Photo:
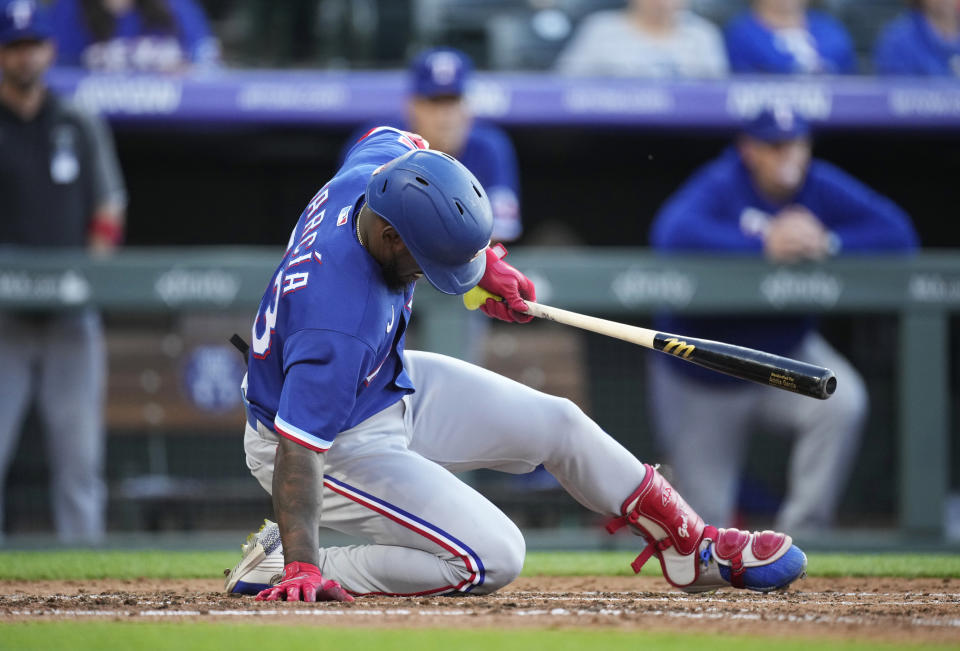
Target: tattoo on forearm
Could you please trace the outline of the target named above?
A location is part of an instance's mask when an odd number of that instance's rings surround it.
[[[282,437],[278,447],[272,486],[272,500],[282,539],[285,563],[297,561],[318,565],[319,526],[322,502],[322,489],[324,456]]]

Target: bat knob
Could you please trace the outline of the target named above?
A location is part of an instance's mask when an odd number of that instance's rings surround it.
[[[464,294],[462,298],[465,306],[469,310],[476,310],[485,303],[487,299],[492,298],[498,301],[503,301],[502,297],[496,295],[488,291],[477,285]]]

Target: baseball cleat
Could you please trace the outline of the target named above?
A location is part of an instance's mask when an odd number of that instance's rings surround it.
[[[705,524],[701,517],[691,509],[667,481],[655,468],[645,464],[646,475],[638,489],[622,504],[620,516],[611,521],[607,528],[612,533],[624,526],[629,526],[645,538],[647,546],[631,565],[637,574],[651,557],[656,556],[660,563],[664,578],[674,586],[688,593],[710,592],[726,586],[764,592],[782,589],[805,575],[807,560],[805,554],[793,544],[790,536],[772,531],[751,532],[734,529],[720,529]]]
[[[242,557],[234,569],[223,571],[226,577],[224,591],[228,594],[236,594],[255,595],[279,582],[284,570],[284,560],[278,524],[266,519],[258,532],[249,534],[242,548]]]
[[[786,588],[794,581],[806,576],[807,558],[803,551],[793,544],[790,537],[770,531],[748,533],[744,531],[720,529],[720,542],[710,545],[716,552],[716,545],[721,544],[726,536],[743,540],[745,536],[754,541],[750,550],[745,548],[735,553],[734,558],[728,563],[718,558],[720,576],[734,587],[743,588],[765,593]],[[775,541],[777,557],[773,560],[755,558],[755,549],[761,545],[763,537],[781,537],[779,542]],[[735,560],[740,559],[739,565]]]
[[[794,581],[806,576],[807,559],[803,551],[791,542],[790,537],[770,531],[750,532],[733,529],[721,529],[705,526],[698,557],[699,565],[695,581],[678,587],[686,593],[704,593],[727,587],[741,588],[765,593],[786,588]],[[771,555],[761,558],[757,556],[764,548]],[[728,554],[725,559],[721,553]]]

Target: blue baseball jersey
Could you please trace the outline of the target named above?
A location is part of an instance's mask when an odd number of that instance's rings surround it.
[[[670,253],[700,253],[762,255],[765,224],[779,211],[789,205],[801,205],[810,210],[832,234],[839,253],[906,252],[918,247],[918,238],[908,215],[893,202],[875,192],[848,174],[825,161],[813,160],[803,184],[795,196],[775,205],[759,195],[737,151],[732,148],[701,169],[664,204],[651,226],[650,242],[655,250]],[[813,318],[805,315],[744,317],[738,316],[696,317],[661,314],[655,320],[657,330],[730,343],[788,356],[816,324]],[[674,366],[678,372],[712,383],[735,382],[733,378],[682,362]]]
[[[877,73],[892,75],[944,76],[960,76],[960,38],[948,40],[937,34],[922,12],[914,10],[906,12],[886,26],[879,37],[874,54],[874,64]]]
[[[496,241],[513,241],[522,234],[522,221],[519,208],[519,190],[518,169],[515,151],[507,134],[493,124],[473,123],[462,152],[446,152],[456,157],[480,182],[490,199],[494,222],[491,240]],[[381,123],[406,131],[410,131],[410,125],[402,121],[387,120]],[[341,157],[350,148],[360,135],[368,130],[370,126],[358,131],[349,139]]]
[[[253,327],[245,397],[249,416],[284,436],[318,452],[328,450],[339,432],[347,430],[396,402],[414,389],[403,363],[404,335],[412,307],[414,282],[399,290],[391,290],[384,281],[379,264],[357,240],[356,221],[368,181],[378,167],[418,146],[402,132],[391,128],[379,128],[353,146],[340,170],[312,199],[299,218],[284,255],[262,299]]]
[[[831,74],[856,72],[856,58],[851,38],[842,23],[824,12],[811,10],[806,13],[806,28],[774,30],[761,22],[753,12],[747,11],[733,18],[725,29],[725,38],[731,69],[734,73],[775,73],[784,74],[807,73],[824,73]]]
[[[57,65],[116,71],[145,70],[150,71],[174,69],[187,63],[203,65],[216,62],[219,58],[219,44],[211,31],[203,9],[192,0],[169,0],[168,5],[173,23],[172,30],[163,30],[147,26],[139,9],[135,6],[115,18],[115,28],[107,41],[96,42],[93,34],[86,23],[81,0],[57,0],[50,9],[57,49]]]

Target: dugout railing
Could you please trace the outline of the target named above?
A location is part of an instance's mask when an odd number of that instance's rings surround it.
[[[876,355],[895,357],[897,468],[887,469],[897,481],[897,522],[902,533],[936,539],[944,535],[944,516],[950,484],[951,417],[950,318],[960,307],[960,251],[926,252],[910,257],[851,257],[818,264],[775,266],[753,259],[658,257],[644,249],[583,248],[517,249],[511,252],[511,261],[537,281],[538,301],[568,309],[642,322],[659,308],[688,313],[781,313],[814,312],[826,315],[891,314],[897,318],[897,343],[894,350],[876,350]],[[281,254],[276,248],[127,249],[111,257],[98,259],[62,251],[0,251],[0,311],[72,309],[95,304],[107,313],[136,314],[148,318],[184,312],[252,314]],[[456,297],[446,297],[423,285],[415,296],[420,347],[462,357],[470,344],[469,315]]]

